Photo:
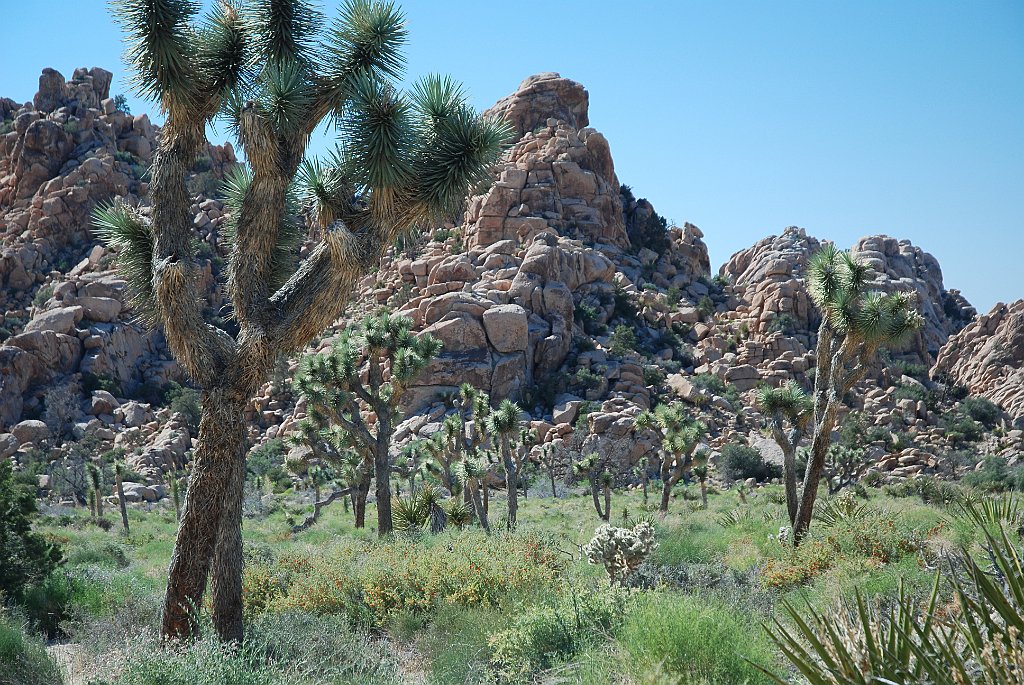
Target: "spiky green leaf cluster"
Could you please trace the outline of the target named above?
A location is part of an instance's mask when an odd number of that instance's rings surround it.
[[[832,244],[828,244],[811,258],[808,268],[808,283],[811,296],[829,325],[839,334],[855,336],[869,344],[899,345],[923,325],[923,319],[916,309],[915,293],[899,291],[887,294],[868,291],[872,269],[866,264],[856,259],[848,252],[839,250]]]
[[[642,413],[635,419],[635,427],[640,430],[653,429],[661,436],[663,450],[672,455],[683,455],[692,453],[706,432],[706,426],[692,417],[683,402],[674,402],[659,405],[653,410]]]
[[[794,380],[789,380],[778,388],[765,386],[758,389],[756,399],[757,406],[766,414],[770,416],[780,414],[795,425],[804,425],[810,417],[814,408],[812,399]]]
[[[154,326],[158,321],[153,282],[153,263],[154,237],[147,218],[134,208],[119,199],[108,205],[100,206],[95,210],[93,218],[97,236],[106,246],[115,252],[115,266],[127,283],[129,303],[136,317],[147,326]]]
[[[803,612],[787,602],[783,603],[788,620],[777,619],[767,628],[769,635],[799,674],[811,685],[876,685],[880,683],[928,683],[932,685],[961,685],[968,682],[986,685],[1021,682],[1024,666],[1024,569],[1021,551],[1002,526],[995,535],[984,529],[989,562],[978,562],[966,549],[961,552],[959,563],[966,567],[965,576],[953,565],[947,576],[957,600],[952,615],[937,610],[942,575],[937,575],[931,592],[924,605],[901,588],[896,603],[885,609],[870,602],[857,591],[853,602],[836,611],[822,614],[808,605]],[[774,674],[757,665],[781,685],[791,683],[788,674]]]

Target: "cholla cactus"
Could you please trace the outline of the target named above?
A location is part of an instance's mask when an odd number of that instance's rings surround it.
[[[591,541],[582,549],[590,564],[602,564],[608,574],[611,585],[622,584],[657,547],[654,528],[649,521],[640,521],[632,528],[621,528],[606,524],[600,526]]]

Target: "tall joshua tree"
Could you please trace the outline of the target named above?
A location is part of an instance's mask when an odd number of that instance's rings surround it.
[[[790,380],[779,388],[764,387],[757,392],[757,404],[761,411],[765,413],[773,438],[783,452],[783,473],[788,513],[791,523],[795,526],[799,502],[796,468],[796,450],[807,432],[814,414],[814,402],[795,381]]]
[[[692,418],[685,407],[681,402],[677,401],[657,406],[654,410],[642,413],[635,419],[635,427],[640,430],[653,430],[661,440],[661,447],[659,453],[659,470],[662,483],[662,492],[659,509],[662,515],[666,513],[673,488],[692,465],[693,455],[706,428],[702,423]]]
[[[809,263],[808,278],[810,293],[822,316],[816,350],[816,371],[813,395],[813,434],[810,452],[793,528],[794,543],[798,545],[809,529],[818,487],[826,461],[838,412],[846,395],[866,373],[872,360],[882,346],[900,345],[922,326],[923,320],[917,310],[914,294],[906,292],[884,294],[870,291],[871,267],[830,244],[814,255]]]
[[[307,415],[299,424],[299,432],[316,453],[341,453],[348,447],[373,464],[379,536],[385,536],[393,530],[390,479],[392,464],[390,453],[392,438],[400,418],[400,403],[411,382],[429,363],[441,347],[440,341],[427,334],[417,336],[411,332],[412,320],[382,312],[364,319],[355,329],[346,329],[328,353],[310,355],[302,360],[296,382],[299,392],[307,400]],[[374,413],[375,420],[371,425],[364,414]]]
[[[385,0],[347,0],[326,30],[322,16],[308,0],[220,0],[204,20],[195,20],[201,4],[192,0],[113,0],[113,11],[127,33],[127,55],[137,93],[157,102],[166,118],[151,169],[149,217],[121,202],[97,214],[97,224],[133,288],[135,309],[149,323],[162,325],[172,355],[203,392],[203,410],[189,488],[170,565],[162,628],[164,637],[190,636],[197,626],[192,608],[201,606],[208,576],[212,577],[212,621],[223,640],[241,640],[241,506],[246,448],[244,408],[280,356],[299,350],[339,316],[356,281],[371,268],[396,237],[455,213],[470,187],[483,181],[509,133],[506,125],[482,120],[466,105],[459,87],[447,78],[430,77],[418,83],[407,97],[391,83],[404,66],[400,50],[406,36],[403,15]],[[207,125],[219,116],[227,120],[250,166],[236,177],[227,242],[226,290],[237,332],[233,335],[203,320],[186,175],[205,146]],[[316,245],[302,261],[298,260],[289,196],[302,198],[321,228]],[[324,122],[334,122],[343,136],[338,152],[328,164],[302,164],[312,132]]]

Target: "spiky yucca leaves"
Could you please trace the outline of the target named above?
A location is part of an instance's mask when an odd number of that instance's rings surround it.
[[[820,613],[808,605],[803,611],[783,602],[793,629],[778,619],[766,629],[788,660],[811,685],[874,685],[878,683],[929,683],[935,685],[993,685],[1021,682],[1024,675],[1024,567],[1018,546],[1001,526],[996,535],[985,531],[988,562],[979,562],[965,549],[953,564],[947,576],[957,603],[943,611],[937,609],[943,575],[937,573],[932,591],[924,603],[905,594],[901,586],[898,601],[885,612],[857,593],[853,603],[836,612]],[[759,667],[781,685],[788,685],[789,679]]]
[[[658,455],[660,476],[662,481],[662,495],[659,509],[662,514],[667,512],[672,489],[691,466],[694,453],[706,431],[706,425],[692,418],[684,403],[677,401],[660,405],[653,410],[642,413],[635,419],[635,430],[653,430],[661,441],[661,448]]]
[[[794,381],[790,380],[778,388],[762,387],[757,391],[756,402],[759,409],[766,415],[768,426],[775,441],[783,452],[783,478],[785,486],[787,508],[791,524],[795,524],[799,503],[799,495],[796,468],[796,450],[805,435],[813,417],[814,405],[812,398]]]
[[[135,317],[147,326],[154,326],[160,321],[153,282],[153,265],[154,237],[143,215],[135,208],[118,199],[111,204],[98,206],[94,216],[97,237],[115,251],[115,267],[125,279],[128,286],[128,301]]]
[[[816,350],[815,386],[813,396],[813,434],[810,453],[796,512],[793,518],[793,544],[799,544],[810,526],[819,482],[822,476],[831,443],[831,436],[843,398],[865,374],[880,347],[902,345],[923,325],[923,319],[916,309],[914,293],[900,292],[882,294],[870,291],[871,269],[867,265],[829,243],[811,258],[808,268],[808,289],[822,316]],[[787,483],[787,495],[792,491],[792,483]]]
[[[328,353],[309,355],[302,360],[295,384],[307,404],[307,417],[299,422],[299,432],[314,451],[326,452],[340,444],[349,447],[373,465],[376,484],[379,535],[386,535],[392,528],[390,475],[393,470],[389,452],[394,431],[400,419],[400,403],[409,385],[439,351],[440,342],[428,334],[417,336],[411,332],[412,320],[381,311],[364,319],[353,329],[348,329]],[[373,411],[376,419],[372,424],[363,415]]]

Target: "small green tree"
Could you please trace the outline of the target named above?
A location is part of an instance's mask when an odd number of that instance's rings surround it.
[[[10,461],[3,458],[0,462],[0,595],[17,600],[29,585],[43,581],[62,561],[62,554],[59,548],[46,541],[42,536],[32,530],[32,521],[37,513],[37,500],[31,486],[16,482]]]
[[[541,447],[539,456],[540,462],[549,478],[553,498],[558,498],[556,479],[556,470],[559,462],[560,450],[556,447],[554,443],[546,443]]]
[[[793,530],[794,545],[800,543],[810,526],[818,488],[826,462],[838,413],[846,395],[864,376],[881,347],[899,345],[915,333],[924,323],[915,306],[915,294],[910,292],[878,293],[869,290],[871,268],[830,243],[812,257],[808,269],[809,293],[823,315],[818,331],[813,399],[813,438]]]
[[[302,360],[296,380],[297,389],[307,402],[307,416],[299,422],[299,435],[317,456],[328,461],[338,459],[344,448],[350,448],[373,464],[376,489],[378,535],[387,535],[393,528],[390,480],[393,465],[390,456],[392,438],[401,416],[400,403],[411,383],[426,367],[441,347],[440,341],[427,334],[417,336],[411,332],[412,320],[382,312],[366,318],[354,329],[347,329],[328,353],[310,355]],[[369,422],[366,415],[372,412],[376,421]]]
[[[530,436],[528,432],[523,431],[520,418],[521,409],[509,399],[505,399],[490,415],[488,421],[488,429],[493,439],[497,443],[499,456],[505,473],[505,482],[508,500],[508,509],[506,527],[510,531],[516,527],[518,508],[519,479],[528,453]]]
[[[679,401],[659,405],[653,410],[642,413],[635,419],[635,429],[640,430],[652,430],[660,437],[659,463],[659,471],[662,484],[662,493],[659,509],[662,515],[666,514],[673,487],[683,477],[692,464],[692,457],[706,429],[705,425],[691,417],[685,405]]]
[[[759,408],[765,415],[774,440],[783,452],[783,476],[788,513],[791,523],[795,525],[799,503],[796,469],[796,452],[800,442],[804,437],[813,417],[814,404],[812,400],[795,381],[790,380],[779,388],[762,387],[758,392],[756,401]]]

